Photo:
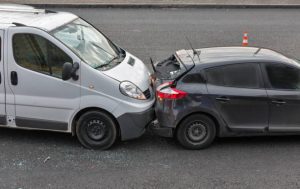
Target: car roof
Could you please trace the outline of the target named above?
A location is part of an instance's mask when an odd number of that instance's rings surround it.
[[[200,56],[201,62],[215,62],[219,60],[220,59],[229,61],[232,60],[244,60],[246,59],[251,60],[262,59],[272,61],[282,61],[284,62],[288,60],[288,58],[281,54],[272,50],[264,48],[252,47],[216,47],[214,48],[208,48],[198,49]]]
[[[289,58],[275,51],[269,49],[256,47],[238,47],[232,46],[234,47],[216,47],[196,49],[199,55],[199,57],[193,53],[193,50],[180,50],[176,52],[177,56],[181,59],[181,61],[187,64],[193,63],[191,57],[193,57],[193,61],[195,62],[196,66],[205,67],[210,67],[215,65],[236,63],[255,62],[283,62],[289,64],[299,64]]]
[[[48,31],[50,31],[58,27],[70,22],[75,19],[79,17],[71,13],[63,12],[55,12],[42,9],[37,9],[31,6],[14,4],[0,4],[0,28],[3,29],[7,28],[11,26],[20,25],[35,27]]]

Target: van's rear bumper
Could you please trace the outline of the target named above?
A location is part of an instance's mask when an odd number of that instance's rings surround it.
[[[146,126],[152,122],[155,118],[154,108],[152,107],[142,112],[126,113],[117,118],[117,120],[119,124],[121,132],[121,140],[128,140],[140,137],[145,132],[146,128]]]

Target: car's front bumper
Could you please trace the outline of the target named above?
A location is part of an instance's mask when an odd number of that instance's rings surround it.
[[[136,112],[126,113],[117,118],[117,120],[119,124],[121,132],[121,140],[127,140],[137,138],[141,136],[145,131],[146,130],[146,126],[150,124],[154,119],[155,117],[154,108],[152,107],[144,111],[138,112]]]

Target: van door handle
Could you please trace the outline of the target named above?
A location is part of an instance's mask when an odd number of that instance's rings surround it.
[[[282,105],[287,103],[283,100],[273,100],[271,101],[273,104]]]
[[[17,85],[18,83],[18,76],[16,71],[12,71],[11,74],[11,84],[13,85]]]
[[[0,85],[2,82],[2,76],[0,71]]]
[[[219,97],[217,97],[216,100],[222,102],[226,102],[230,101],[230,98],[223,96]]]

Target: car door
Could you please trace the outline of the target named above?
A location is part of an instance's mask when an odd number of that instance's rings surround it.
[[[265,63],[263,65],[265,78],[267,86],[267,91],[269,98],[270,113],[269,124],[269,128],[270,132],[281,132],[300,131],[300,67],[295,62],[295,65],[290,65],[282,63]]]
[[[268,102],[266,90],[263,86],[260,67],[258,63],[239,63],[235,64],[225,65],[207,69],[205,70],[207,81],[207,88],[210,95],[211,99],[219,113],[228,126],[233,130],[241,131],[246,130],[257,132],[258,131],[264,131],[268,126]]]
[[[72,63],[80,61],[72,52],[53,37],[46,32],[35,28],[25,27],[14,27],[9,29],[8,38],[8,61],[7,68],[8,100],[8,104],[15,106],[9,109],[9,115],[15,122],[10,123],[11,126],[32,128],[41,129],[66,131],[70,130],[70,125],[69,121],[75,111],[79,108],[80,98],[80,75],[78,70],[79,80],[70,79],[64,82],[61,78],[63,63],[68,62]]]
[[[4,74],[4,47],[4,30],[0,30],[0,66],[1,64],[0,69],[0,125],[6,125],[6,110],[5,95],[5,91]]]

